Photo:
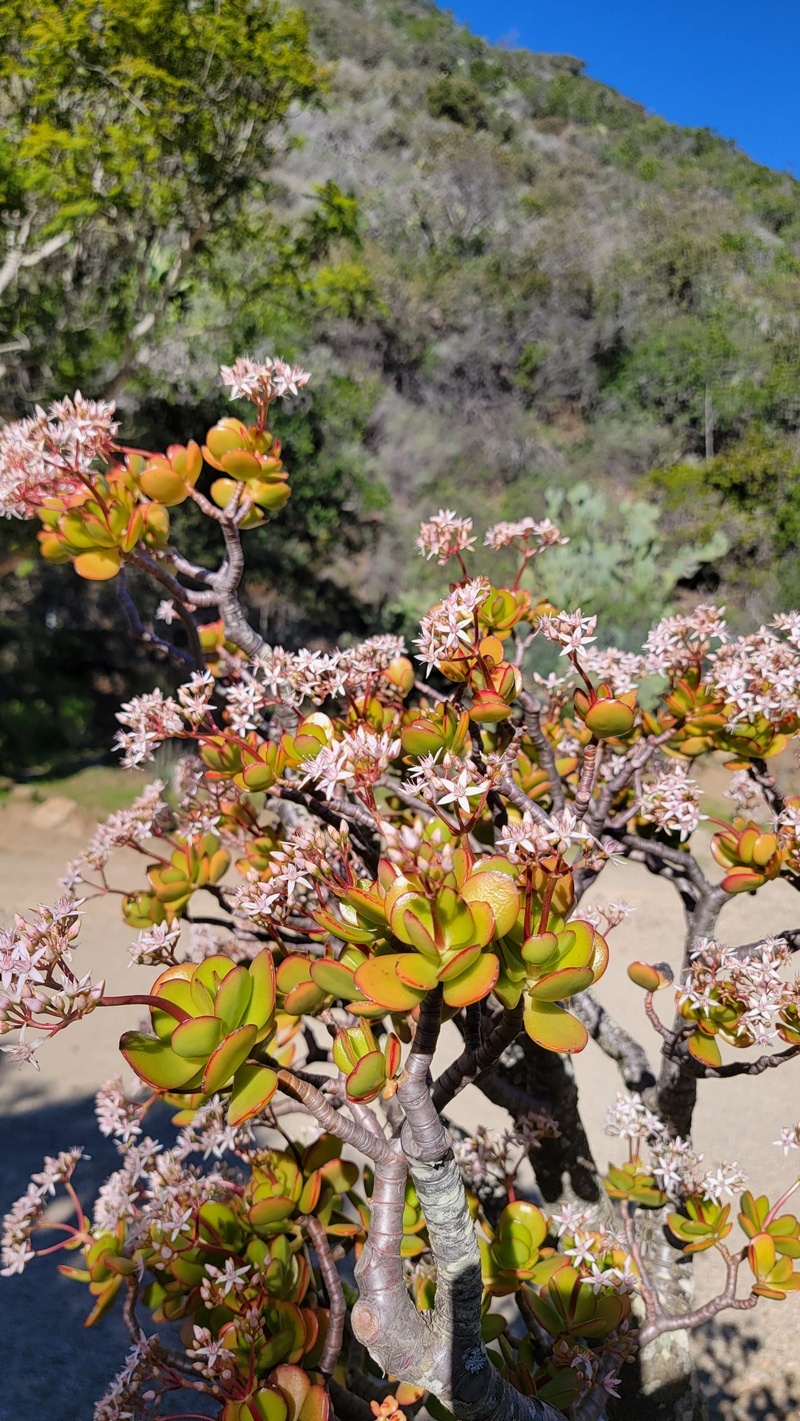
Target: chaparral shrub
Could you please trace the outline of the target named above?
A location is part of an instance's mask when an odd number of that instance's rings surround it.
[[[640,654],[596,647],[596,617],[546,600],[548,550],[565,541],[550,519],[495,524],[478,552],[472,522],[444,509],[422,526],[417,548],[448,572],[411,650],[389,634],[330,652],[269,647],[248,623],[237,598],[248,540],[286,505],[292,487],[271,422],[274,402],[307,384],[302,369],[241,359],[221,372],[233,398],[252,402],[251,418],[224,417],[198,442],[151,453],[122,443],[111,404],[68,399],[0,433],[0,499],[7,514],[39,519],[41,554],[89,580],[114,581],[129,631],[182,670],[174,695],[157,688],[121,707],[118,746],[128,767],[146,766],[165,743],[180,757],[171,785],[155,780],[131,809],[115,813],[68,868],[59,901],[17,921],[0,946],[2,1050],[25,1063],[48,1038],[108,1008],[124,1018],[119,1050],[136,1089],[116,1075],[98,1092],[98,1125],[117,1141],[121,1160],[88,1213],[79,1196],[80,1148],[49,1159],[4,1220],[3,1272],[20,1273],[37,1254],[64,1248],[63,1272],[89,1293],[90,1321],[119,1306],[132,1340],[125,1366],[94,1410],[98,1421],[153,1415],[163,1397],[186,1390],[181,1416],[237,1421],[356,1421],[428,1411],[470,1420],[599,1417],[625,1362],[666,1334],[799,1288],[800,1223],[789,1207],[798,1179],[772,1199],[730,1162],[707,1168],[689,1141],[698,1085],[785,1064],[800,1053],[800,990],[784,971],[800,933],[729,948],[713,935],[723,905],[780,877],[800,885],[800,803],[782,796],[769,763],[800,730],[800,614],[781,615],[755,635],[729,638],[721,611],[705,604],[655,625]],[[681,978],[645,959],[628,969],[662,1049],[657,1080],[640,1045],[614,1022],[593,994],[625,905],[586,909],[580,901],[611,858],[632,859],[675,886],[687,919]],[[113,860],[121,848],[142,858],[119,898],[135,962],[153,967],[149,993],[112,996],[81,967],[80,922],[96,897],[118,891]],[[568,1057],[597,1046],[619,1063],[623,1086],[607,1125],[622,1142],[604,1180],[591,1161]],[[711,749],[725,754],[743,813],[718,823],[711,849],[725,876],[712,882],[691,847],[701,817],[691,761]],[[655,1221],[676,1259],[711,1249],[719,1256],[719,1290],[693,1307],[673,1307],[644,1240]],[[514,1129],[451,1140],[447,1107],[469,1082],[511,1113]],[[212,567],[190,561],[172,542],[169,510],[191,498],[219,536],[222,558]],[[524,680],[525,652],[535,637],[560,651],[559,673]],[[147,1132],[155,1103],[172,1107],[177,1135],[166,1148]],[[461,1047],[442,1071],[432,1061],[443,1022],[460,1032]],[[135,592],[146,577],[162,595],[155,627],[140,614]],[[514,1181],[529,1155],[543,1207],[519,1195]],[[47,1214],[57,1186],[75,1207],[71,1223]],[[491,578],[494,555],[516,556],[516,572],[500,584]],[[800,1128],[788,1123],[780,1139],[787,1152],[800,1146]],[[737,1216],[745,1243],[730,1240]]]

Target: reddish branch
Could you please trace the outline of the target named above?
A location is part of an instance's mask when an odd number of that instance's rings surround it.
[[[340,1357],[347,1307],[342,1286],[324,1226],[314,1215],[306,1215],[301,1221],[313,1243],[328,1298],[329,1310],[329,1325],[324,1347],[318,1365],[324,1376],[330,1377]]]

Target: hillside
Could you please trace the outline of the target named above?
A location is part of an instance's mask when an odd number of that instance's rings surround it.
[[[280,168],[271,201],[287,222],[308,209],[311,190],[331,179],[357,196],[361,247],[341,242],[327,295],[324,274],[310,301],[258,279],[266,261],[257,239],[231,241],[224,280],[194,282],[120,398],[140,439],[185,437],[222,410],[215,367],[239,351],[279,350],[315,371],[308,399],[283,427],[296,496],[277,524],[251,537],[252,601],[271,640],[403,625],[417,606],[402,573],[418,518],[445,504],[474,515],[479,529],[498,517],[549,512],[566,522],[574,539],[557,572],[559,595],[604,609],[618,635],[633,637],[674,592],[714,591],[749,621],[800,596],[794,551],[800,529],[800,183],[754,163],[711,131],[675,127],[583,74],[580,59],[491,47],[424,0],[306,0],[314,48],[331,67],[325,107],[299,111],[292,125],[299,142]],[[107,632],[111,615],[100,593],[71,593],[67,618],[78,636],[83,615]],[[54,583],[22,566],[29,605],[52,605]],[[619,503],[634,497],[630,536],[620,538]],[[5,582],[6,620],[20,601],[20,584]]]
[[[385,485],[392,502],[378,553],[347,564],[358,598],[373,606],[396,596],[396,560],[420,511],[449,502],[481,519],[532,512],[581,480],[609,491],[612,511],[620,495],[632,491],[662,498],[667,532],[675,524],[705,539],[719,522],[714,491],[727,495],[724,522],[731,551],[720,567],[723,579],[759,602],[794,594],[790,567],[767,573],[776,547],[748,492],[757,478],[769,506],[779,479],[784,500],[795,482],[795,436],[800,410],[800,184],[758,165],[709,131],[676,128],[583,74],[580,60],[490,47],[422,0],[308,0],[312,34],[320,55],[334,64],[327,112],[305,112],[295,127],[305,141],[284,169],[284,204],[300,204],[311,185],[331,178],[358,196],[364,238],[359,259],[374,292],[358,323],[315,313],[308,357],[324,383],[334,376],[354,383],[354,458],[369,481]],[[199,380],[193,339],[192,377],[179,390],[189,400],[210,381],[212,354],[206,335],[209,364]],[[157,381],[173,379],[176,349],[172,341],[154,371]],[[677,466],[678,473],[647,482],[649,471]],[[287,333],[305,350],[303,329]],[[781,552],[794,541],[785,527]]]

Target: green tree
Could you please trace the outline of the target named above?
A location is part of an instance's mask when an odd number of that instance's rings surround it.
[[[196,275],[209,276],[224,259],[226,246],[259,232],[264,267],[272,267],[276,280],[294,279],[353,218],[331,184],[297,236],[277,224],[268,207],[271,169],[286,142],[285,123],[292,105],[319,102],[325,78],[309,50],[305,17],[267,0],[8,0],[0,14],[0,208],[6,248],[0,259],[5,408],[23,405],[65,381],[113,390],[131,375],[171,315],[187,307]]]

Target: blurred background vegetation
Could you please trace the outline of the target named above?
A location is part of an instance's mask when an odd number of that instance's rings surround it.
[[[308,394],[275,419],[292,476],[293,499],[274,524],[248,535],[248,610],[269,640],[291,645],[409,627],[443,577],[411,557],[416,522],[444,504],[473,515],[480,532],[499,517],[558,516],[573,542],[553,559],[551,595],[601,611],[607,635],[630,645],[667,606],[711,594],[748,626],[800,600],[796,552],[800,530],[800,183],[754,163],[710,131],[675,127],[583,74],[580,59],[489,47],[425,0],[307,0],[301,11],[258,0],[6,0],[0,18],[0,415],[13,419],[72,389],[117,399],[129,442],[152,447],[202,434],[225,408],[216,368],[239,353],[278,353],[314,371]],[[0,773],[48,774],[105,752],[117,702],[144,685],[153,672],[120,629],[113,586],[85,586],[69,572],[37,563],[33,527],[9,522],[0,528]],[[175,511],[176,532],[197,556],[213,556],[212,532],[186,507]]]

